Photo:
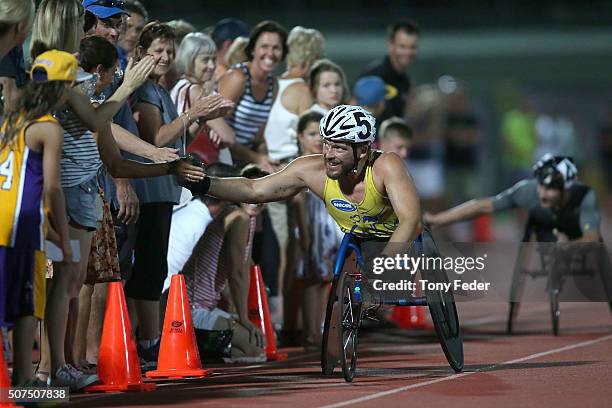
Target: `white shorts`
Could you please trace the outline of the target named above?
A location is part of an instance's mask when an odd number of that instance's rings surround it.
[[[231,315],[225,311],[217,308],[211,310],[203,308],[196,308],[192,310],[192,319],[194,328],[206,330],[212,330],[216,323],[218,318],[223,318],[231,320]]]

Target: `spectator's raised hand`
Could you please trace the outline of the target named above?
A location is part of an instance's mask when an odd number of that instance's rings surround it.
[[[228,99],[224,98],[223,102],[219,109],[220,117],[226,117],[228,116],[234,111],[235,107],[235,103],[232,101]]]
[[[219,147],[221,142],[221,138],[217,132],[216,132],[212,129],[210,129],[208,133],[208,136],[211,141],[217,148]]]
[[[124,84],[134,90],[138,89],[147,79],[153,70],[156,64],[154,57],[150,55],[145,55],[137,64],[132,57],[128,62],[124,75]]]
[[[173,162],[172,167],[171,173],[175,175],[179,178],[179,182],[197,183],[203,179],[205,175],[203,168],[192,164],[192,159],[189,155]]]
[[[196,117],[202,120],[209,120],[228,115],[234,107],[234,102],[224,98],[220,95],[210,95],[198,99],[194,105],[188,110],[190,117]]]

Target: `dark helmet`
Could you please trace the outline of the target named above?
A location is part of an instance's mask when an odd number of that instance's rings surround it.
[[[567,189],[571,187],[577,178],[577,169],[571,157],[565,156],[553,156],[552,154],[546,153],[533,167],[534,175],[538,182],[540,184],[550,188],[563,189]]]

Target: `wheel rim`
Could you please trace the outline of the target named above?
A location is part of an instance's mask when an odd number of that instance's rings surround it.
[[[355,351],[356,320],[354,310],[354,303],[353,301],[350,287],[346,286],[343,296],[343,300],[345,303],[345,309],[343,310],[342,325],[342,337],[344,358],[348,361],[352,362]]]
[[[353,279],[345,272],[342,282],[341,289],[341,295],[338,299],[338,347],[344,377],[348,381],[352,381],[355,373],[356,365],[356,355],[360,317],[360,306],[355,300],[353,293]]]

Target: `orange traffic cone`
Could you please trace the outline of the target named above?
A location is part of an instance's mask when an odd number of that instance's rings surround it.
[[[155,389],[157,385],[150,383],[146,384],[142,382],[142,376],[135,340],[133,336],[124,294],[121,282],[116,281],[109,283],[108,296],[98,361],[97,371],[101,384],[89,386],[84,390],[88,392],[151,391]]]
[[[265,339],[264,351],[265,351],[267,360],[280,361],[288,358],[288,353],[278,353],[276,346],[276,336],[273,328],[268,305],[267,296],[265,292],[261,270],[259,265],[253,265],[251,268],[250,281],[250,285],[248,301],[248,311],[250,321],[256,326],[260,328]]]
[[[397,324],[397,326],[403,329],[421,329],[428,328],[425,318],[423,307],[419,306],[396,306],[393,311],[391,318],[392,321]]]
[[[172,275],[159,353],[157,370],[145,373],[148,378],[202,378],[211,374],[211,370],[207,370],[202,368],[189,306],[184,274]]]
[[[11,382],[8,373],[8,369],[4,357],[3,340],[1,332],[0,335],[0,407],[15,407],[11,400],[8,399],[8,390],[11,386]]]

